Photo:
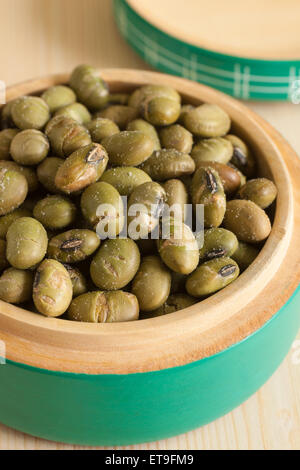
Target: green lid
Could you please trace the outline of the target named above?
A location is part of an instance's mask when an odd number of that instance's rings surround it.
[[[287,100],[298,103],[300,94],[300,60],[282,60],[246,58],[217,52],[196,46],[175,37],[163,31],[138,14],[136,10],[125,0],[114,0],[114,8],[117,25],[126,40],[144,60],[161,71],[200,82],[240,99],[265,100]]]

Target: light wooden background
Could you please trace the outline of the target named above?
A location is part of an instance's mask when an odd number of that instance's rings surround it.
[[[1,27],[0,32],[0,80],[4,80],[8,85],[30,78],[50,73],[65,72],[80,63],[90,63],[99,67],[114,67],[149,68],[123,41],[116,29],[111,12],[111,0],[0,0]],[[235,449],[273,449],[300,450],[300,336],[284,363],[267,384],[246,403],[225,417],[207,426],[182,436],[155,443],[133,447],[129,449],[200,449]],[[273,103],[250,103],[251,107],[268,120],[285,136],[300,154],[300,105]],[[52,443],[26,436],[0,424],[0,449],[77,449],[81,447]]]

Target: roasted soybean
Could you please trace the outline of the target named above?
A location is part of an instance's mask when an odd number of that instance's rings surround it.
[[[132,293],[137,297],[141,310],[147,312],[155,310],[163,305],[169,296],[171,288],[171,275],[169,270],[162,262],[158,256],[150,256],[144,258],[137,274],[132,283]]]
[[[199,298],[210,295],[222,289],[233,282],[238,276],[240,271],[236,262],[230,258],[222,257],[224,258],[215,259],[203,263],[195,272],[191,274],[186,283],[186,289],[189,295]]]
[[[181,104],[181,95],[169,86],[148,84],[128,93],[113,93],[98,71],[89,65],[80,65],[72,72],[69,84],[55,85],[34,96],[17,97],[1,108],[0,123],[0,300],[18,305],[33,301],[38,312],[46,316],[67,318],[74,321],[97,323],[125,322],[153,318],[182,310],[228,286],[256,259],[272,229],[268,215],[276,209],[277,188],[273,182],[256,171],[261,168],[260,157],[241,137],[230,133],[231,117],[216,104]]]
[[[67,309],[72,301],[73,289],[71,279],[67,270],[62,264],[54,260],[46,259],[41,263],[36,272],[33,288],[33,297],[34,303],[38,311],[45,316],[54,317],[60,317]]]
[[[129,293],[121,291],[109,292],[91,292],[80,296],[73,300],[68,311],[68,318],[74,321],[94,323],[104,323],[125,322],[137,320],[139,319],[139,305],[136,297]]]

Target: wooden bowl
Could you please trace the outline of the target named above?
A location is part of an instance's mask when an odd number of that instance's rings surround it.
[[[286,355],[299,327],[300,283],[300,162],[293,150],[273,128],[243,105],[231,98],[207,87],[182,79],[151,72],[113,69],[100,71],[113,92],[129,91],[148,83],[165,84],[176,88],[187,102],[197,104],[204,101],[219,104],[230,114],[234,130],[251,145],[257,157],[260,175],[272,178],[278,189],[277,207],[271,235],[257,259],[232,285],[208,299],[183,311],[157,318],[124,324],[84,324],[40,316],[0,301],[0,351],[6,349],[6,364],[0,366],[0,421],[21,431],[51,440],[90,445],[124,445],[160,439],[190,430],[221,416],[241,403],[259,388],[275,370]],[[27,94],[37,93],[50,86],[68,82],[68,75],[57,75],[27,82],[8,89],[8,100]]]

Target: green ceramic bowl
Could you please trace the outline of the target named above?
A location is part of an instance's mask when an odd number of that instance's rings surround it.
[[[300,177],[299,159],[285,141],[264,121],[235,100],[207,87],[178,78],[149,72],[124,70],[105,70],[101,72],[113,91],[126,92],[148,82],[172,85],[189,101],[196,104],[203,101],[219,103],[232,117],[234,130],[249,142],[258,157],[260,173],[273,178],[279,191],[273,229],[269,239],[256,261],[233,284],[214,296],[186,310],[154,319],[124,324],[83,324],[45,317],[0,302],[0,422],[17,430],[50,440],[86,445],[128,445],[161,439],[180,434],[203,425],[227,413],[252,395],[274,372],[286,355],[299,329],[300,287],[300,255],[299,251],[300,231],[300,194],[296,184]],[[25,83],[8,89],[8,99],[42,90],[49,86],[67,82],[69,76],[54,76]]]
[[[50,440],[76,444],[95,446],[99,445],[108,446],[130,445],[162,439],[186,432],[208,423],[227,413],[251,396],[275,371],[286,355],[299,328],[300,288],[286,304],[265,326],[245,340],[214,356],[183,366],[155,372],[121,375],[90,375],[54,372],[27,366],[10,361],[0,367],[0,421],[5,424],[20,431]]]

